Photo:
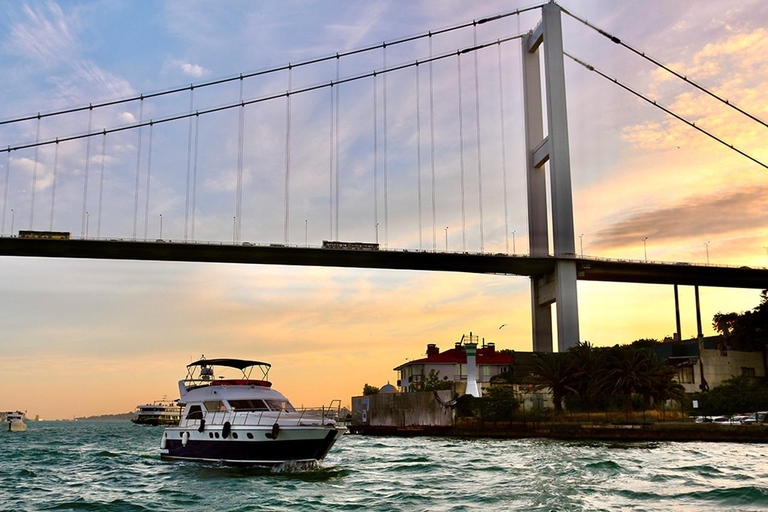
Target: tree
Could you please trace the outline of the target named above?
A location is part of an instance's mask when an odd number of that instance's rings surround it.
[[[562,412],[562,404],[565,397],[571,394],[577,394],[576,383],[574,375],[574,366],[572,362],[571,357],[568,353],[544,353],[540,354],[532,375],[535,385],[534,390],[540,390],[549,389],[551,392],[556,413]]]
[[[378,387],[372,386],[366,383],[363,388],[363,395],[366,396],[376,394],[378,394],[380,390]]]
[[[453,383],[449,381],[447,375],[441,380],[439,377],[440,371],[433,368],[425,379],[422,390],[427,391],[431,391],[448,389],[452,389]]]

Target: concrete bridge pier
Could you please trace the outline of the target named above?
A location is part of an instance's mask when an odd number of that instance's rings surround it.
[[[524,99],[526,130],[527,193],[530,251],[531,256],[545,257],[552,254],[560,258],[573,258],[573,260],[558,260],[553,273],[531,277],[533,327],[533,347],[535,351],[551,352],[553,348],[553,337],[551,305],[557,303],[557,328],[558,350],[563,351],[579,343],[579,330],[577,288],[577,274],[568,134],[561,19],[561,8],[552,2],[542,7],[542,22],[522,40]],[[543,46],[544,55],[546,105],[548,134],[544,137],[541,76],[539,50]],[[548,216],[546,172],[548,166],[552,219]],[[552,252],[550,248],[549,226],[552,222]]]

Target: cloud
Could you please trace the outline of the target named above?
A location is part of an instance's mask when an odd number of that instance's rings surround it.
[[[690,197],[684,202],[651,210],[630,212],[624,219],[598,232],[592,247],[603,249],[612,249],[630,246],[637,246],[639,240],[646,236],[650,237],[659,242],[672,242],[680,239],[710,237],[715,235],[730,234],[764,228],[764,220],[768,215],[768,204],[763,199],[768,196],[768,183],[739,188],[732,191],[721,191],[708,195],[701,195]]]
[[[199,65],[183,62],[180,66],[182,70],[186,75],[198,78],[209,75],[210,71],[206,69]]]
[[[201,78],[210,75],[211,71],[198,64],[191,63],[180,59],[171,59],[165,62],[164,69],[167,71],[181,71],[184,75],[195,78]]]
[[[24,5],[23,10],[27,20],[15,22],[11,27],[8,39],[4,46],[10,52],[25,58],[32,59],[46,66],[54,66],[60,64],[62,55],[70,55],[79,51],[79,45],[71,27],[75,20],[67,17],[58,4],[54,2],[47,2],[44,6],[32,7]]]

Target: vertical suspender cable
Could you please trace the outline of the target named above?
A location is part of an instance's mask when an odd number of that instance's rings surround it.
[[[430,90],[429,101],[430,123],[431,155],[430,154],[431,166],[431,195],[433,239],[432,250],[436,252],[436,199],[435,158],[435,145],[434,122],[434,105],[433,70],[432,55],[433,51],[432,42],[432,35],[430,32],[429,37],[429,54],[430,58],[429,67],[429,84]]]
[[[139,187],[141,152],[142,136],[142,129],[141,125],[143,121],[143,116],[144,100],[142,96],[140,101],[139,124],[138,132],[137,153],[135,181],[134,213],[133,228],[133,239],[137,239],[138,206]]]
[[[285,153],[285,203],[284,226],[284,241],[286,245],[289,243],[289,221],[290,199],[290,152],[291,130],[291,95],[290,95],[292,84],[292,70],[289,62],[288,69],[288,87],[286,95],[286,130]]]
[[[9,183],[10,169],[10,154],[11,156],[10,145],[8,148],[6,162],[6,174],[5,179],[3,199],[2,218],[2,232],[5,233],[5,224],[7,205],[7,195]]]
[[[329,240],[333,240],[333,208],[334,204],[333,197],[333,192],[334,148],[334,93],[335,93],[333,80],[331,81],[330,92],[330,98],[329,103],[330,107],[329,112]]]
[[[89,176],[90,158],[91,137],[86,138],[86,151],[84,177],[83,198],[83,204],[81,226],[81,237],[84,237],[86,232],[87,201],[88,185]],[[89,110],[89,114],[88,129],[87,133],[91,133],[93,113],[93,109],[92,106]],[[30,221],[30,229],[32,229],[31,220]]]
[[[33,228],[33,221],[35,205],[35,199],[37,176],[37,172],[39,153],[39,146],[36,145],[34,155],[34,162],[32,183],[31,196],[30,221],[29,225],[29,229],[32,230]],[[36,136],[36,143],[39,142],[40,126],[40,122],[41,120],[39,112],[37,119]],[[88,132],[90,132],[90,123],[89,128]]]
[[[190,238],[195,241],[195,230],[196,208],[196,201],[198,158],[198,148],[199,126],[199,114],[196,113],[195,120],[195,132],[193,164],[192,193],[191,212],[192,216],[191,221]]]
[[[145,207],[144,239],[148,239],[148,228],[150,204],[151,181],[152,161],[153,133],[153,123],[151,119],[149,125],[148,158],[147,175]]]
[[[186,183],[185,208],[184,240],[188,241],[189,221],[190,195],[190,190],[192,150],[193,128],[193,122],[194,118],[190,116],[189,120],[188,135],[187,168]],[[190,89],[189,110],[191,114],[193,111],[194,87],[191,83]]]
[[[238,130],[238,149],[237,172],[237,188],[236,195],[235,224],[233,238],[233,243],[240,242],[241,233],[242,199],[243,149],[244,151],[244,114],[243,91],[243,81],[241,75],[240,86],[240,104]]]
[[[423,251],[423,230],[422,207],[422,174],[421,151],[421,132],[420,109],[420,73],[417,61],[416,70],[416,121],[417,143],[417,163],[418,183],[417,187],[418,199],[418,218],[419,240],[419,249]]]
[[[505,125],[505,114],[503,89],[503,73],[501,45],[497,45],[498,55],[499,87],[500,117],[501,150],[502,162],[503,195],[504,201],[504,216],[505,234],[506,254],[509,254],[509,231],[508,208],[507,173],[506,148]]]
[[[384,189],[384,218],[385,222],[384,239],[385,247],[388,247],[388,171],[387,167],[388,161],[387,120],[387,74],[385,71],[383,78],[383,150],[384,154],[383,159]],[[383,69],[387,70],[386,43],[383,46]]]
[[[97,232],[97,238],[100,238],[101,225],[102,217],[103,195],[104,178],[105,168],[106,139],[106,130],[103,135],[102,142],[102,149],[100,167],[100,173],[99,196],[98,209]]]
[[[374,221],[374,235],[376,243],[379,243],[378,236],[379,219],[378,218],[378,105],[377,82],[377,75],[374,70],[373,81],[373,165],[373,191]]]
[[[478,51],[474,52],[475,90],[476,124],[477,146],[478,189],[479,201],[480,229],[480,253],[484,252],[484,227],[483,204],[482,169],[482,149],[481,142],[480,119],[479,81],[478,60]],[[474,40],[474,46],[477,46],[477,25],[473,24]]]
[[[335,212],[335,239],[339,240],[339,201],[340,161],[339,163],[340,151],[339,129],[340,121],[340,111],[339,107],[340,99],[340,85],[337,85],[336,90],[336,95],[335,112],[336,116],[335,131]],[[337,53],[336,68],[336,80],[338,83],[340,76],[340,61]]]
[[[466,218],[465,203],[464,162],[463,120],[462,89],[461,76],[462,78],[461,67],[461,54],[457,51],[458,103],[459,129],[460,155],[461,196],[462,226],[462,251],[466,252]]]
[[[52,181],[51,192],[51,206],[50,217],[49,230],[53,231],[54,218],[55,204],[56,193],[57,177],[57,173],[59,153],[59,145],[58,140],[55,145],[54,160]]]

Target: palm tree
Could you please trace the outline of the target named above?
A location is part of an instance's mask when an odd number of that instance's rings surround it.
[[[608,367],[605,374],[606,383],[613,393],[624,395],[625,409],[628,413],[633,411],[632,400],[632,393],[643,393],[652,386],[649,370],[651,363],[650,351],[628,347],[617,347],[611,351],[608,361]]]
[[[548,389],[551,391],[556,414],[562,412],[562,401],[567,395],[579,393],[575,387],[574,368],[571,355],[567,353],[543,353],[538,355],[537,363],[534,368],[532,374],[535,385],[534,389],[538,391]]]

